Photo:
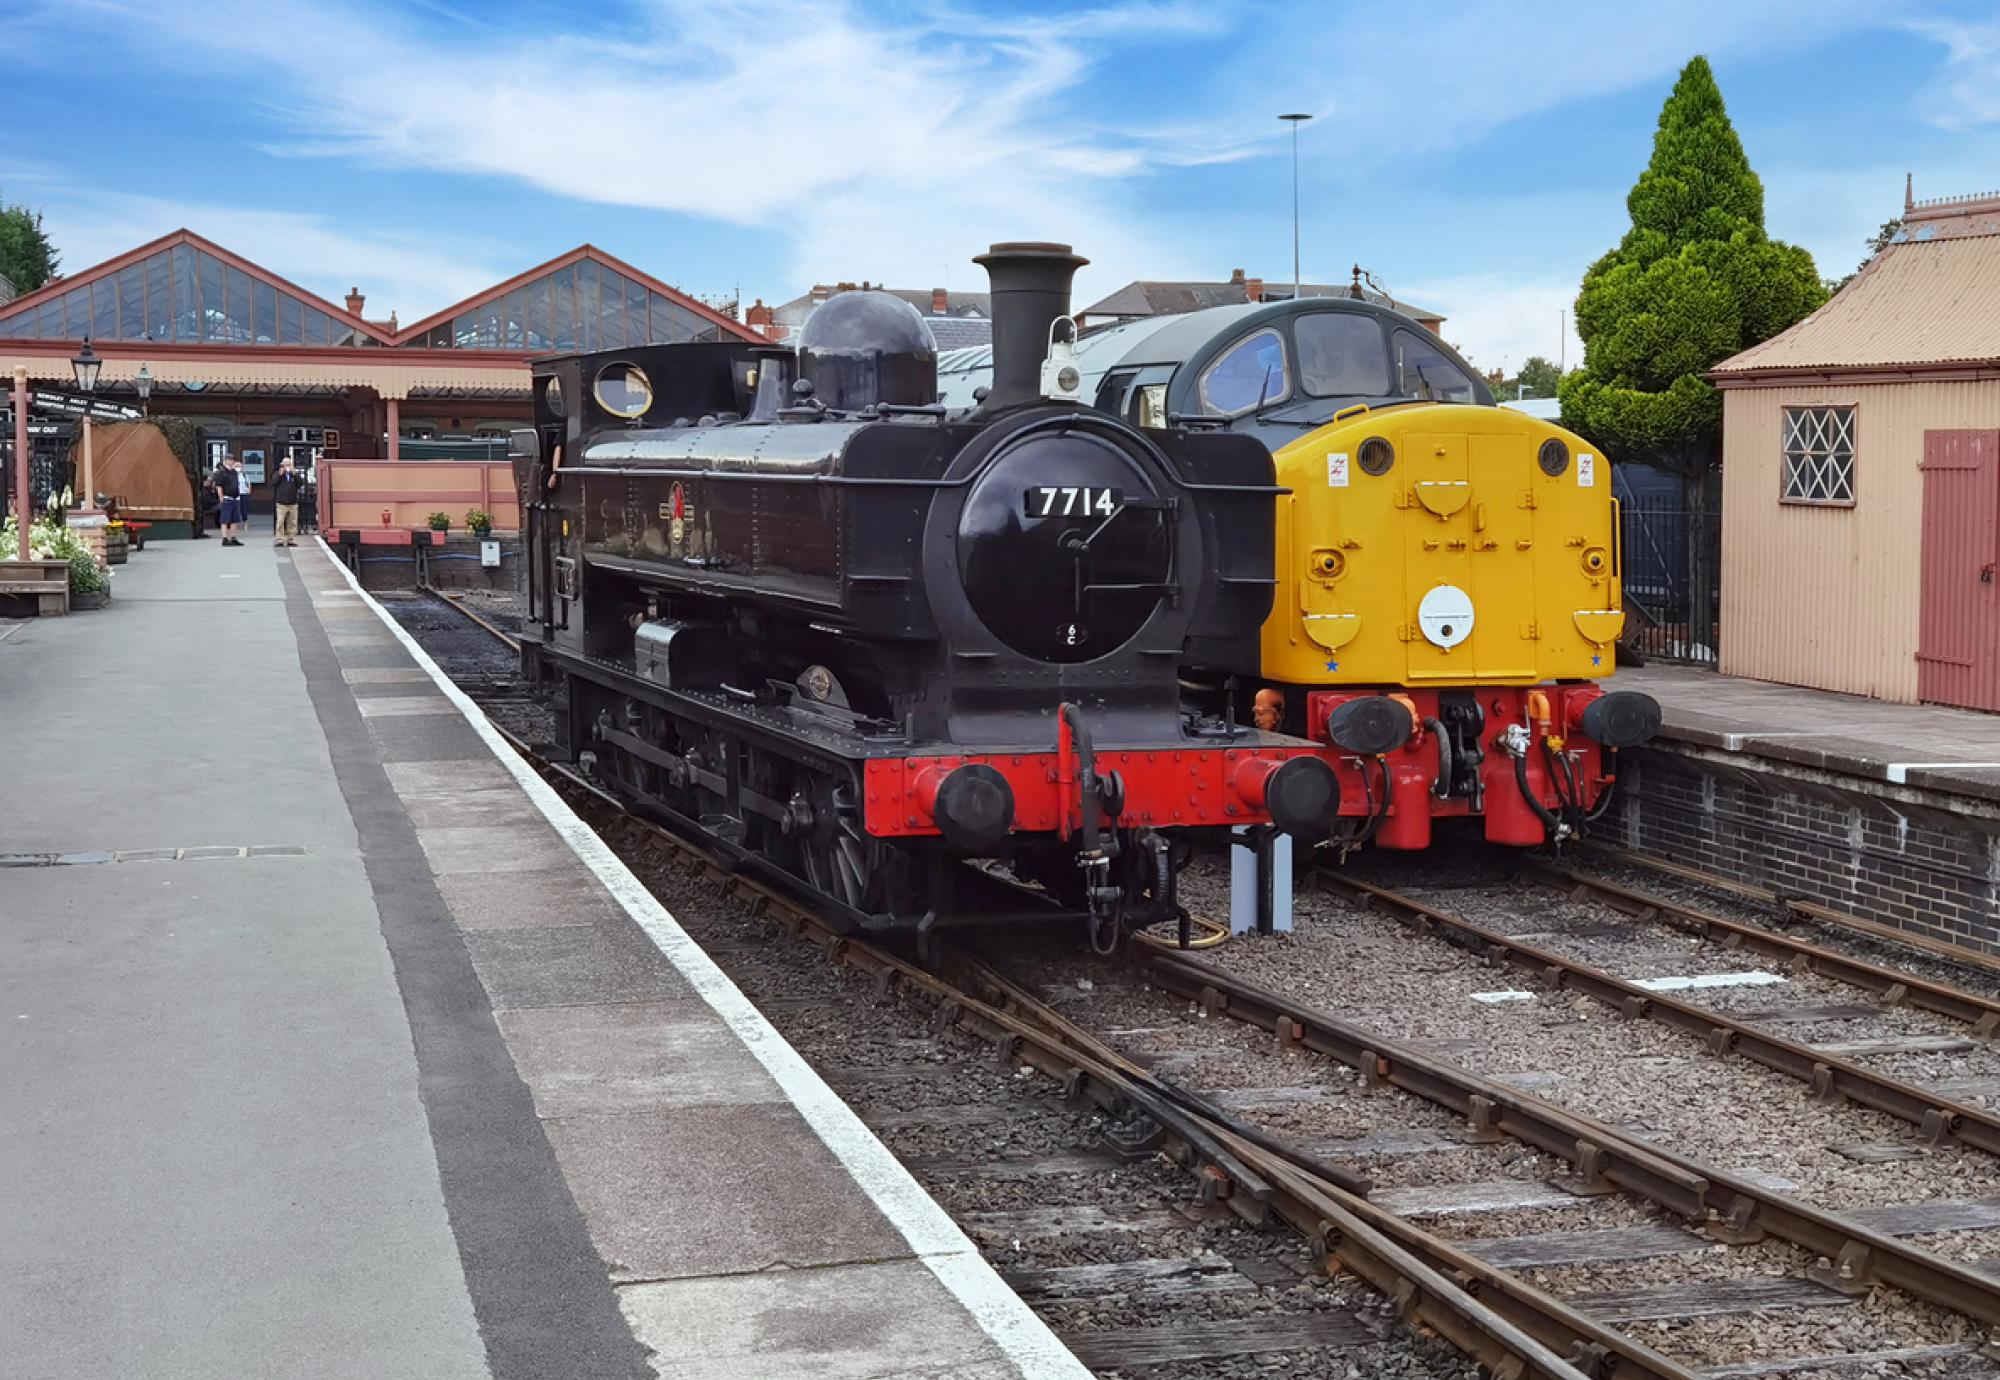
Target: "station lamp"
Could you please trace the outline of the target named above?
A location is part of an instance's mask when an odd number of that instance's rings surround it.
[[[142,363],[134,379],[135,390],[142,407],[142,413],[146,413],[154,380],[146,363]]]
[[[94,513],[97,506],[94,485],[91,402],[97,384],[102,362],[93,349],[86,334],[79,354],[71,360],[76,388],[85,396],[82,423],[83,457],[83,481],[81,512],[87,514]]]
[[[89,337],[85,336],[80,353],[71,360],[75,384],[78,390],[87,395],[94,394],[102,362],[92,348]]]

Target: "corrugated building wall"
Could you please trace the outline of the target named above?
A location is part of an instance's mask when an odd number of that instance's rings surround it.
[[[2000,428],[2000,379],[1853,385],[1736,386],[1724,392],[1722,621],[1721,672],[1911,703],[1917,699],[1922,526],[1924,432],[1933,429]],[[1855,407],[1854,506],[1782,503],[1782,409],[1813,404]]]

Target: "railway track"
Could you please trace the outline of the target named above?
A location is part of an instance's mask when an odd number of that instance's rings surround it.
[[[2000,1228],[2000,1205],[1944,1203],[1902,1213],[1839,1214],[1796,1199],[1753,1174],[1731,1173],[1658,1146],[1632,1130],[1580,1114],[1184,954],[1159,952],[1120,976],[1214,1033],[1230,1019],[1262,1032],[1266,1060],[1324,1059],[1354,1072],[1358,1101],[1392,1105],[1381,1129],[1336,1146],[1277,1130],[1232,1108],[1257,1105],[1257,1087],[1196,1093],[995,966],[956,953],[948,976],[837,934],[794,900],[643,822],[619,817],[604,829],[642,857],[671,855],[682,881],[743,902],[717,924],[775,922],[866,989],[868,1002],[915,1003],[927,1030],[992,1051],[992,1061],[865,1059],[826,1071],[930,1185],[1091,1364],[1109,1370],[1271,1356],[1351,1355],[1352,1331],[1321,1297],[1272,1313],[1240,1311],[1286,1269],[1240,1244],[1264,1223],[1286,1224],[1327,1263],[1368,1281],[1391,1311],[1500,1375],[1967,1375],[1992,1373],[1981,1349],[2000,1318],[2000,1283],[1909,1239],[1938,1231]],[[1834,1331],[1828,1346],[1792,1345],[1781,1360],[1663,1344],[1686,1317],[1747,1318],[1909,1311],[1880,1301],[1888,1288],[1923,1302],[1916,1337],[1896,1337],[1892,1323]],[[1068,1120],[1053,1146],[973,1156],[949,1149],[953,1126],[1012,1121],[1000,1102],[964,1104],[966,1079],[1032,1067],[1061,1089],[1065,1106],[1032,1114]],[[1506,1145],[1569,1170],[1567,1175],[1375,1188],[1357,1165],[1398,1161],[1401,1148],[1490,1156]],[[1132,1176],[1158,1170],[1161,1155],[1186,1174],[1171,1220],[1133,1202]],[[1586,1208],[1579,1231],[1507,1232],[1507,1223],[1570,1198]],[[1630,1270],[1685,1256],[1697,1265],[1681,1282],[1592,1289]],[[809,999],[788,1009],[779,996],[774,1021],[825,1022],[824,1005]],[[722,958],[766,949],[739,933],[710,935]],[[1503,963],[1527,947],[1497,933],[1478,956]],[[1074,1142],[1093,1137],[1127,1161],[1079,1154]],[[1456,1239],[1418,1218],[1454,1223],[1471,1233]],[[1020,1097],[1019,1077],[998,1076],[1008,1098]],[[1460,1123],[1457,1135],[1434,1124],[1437,1111]],[[1404,899],[1369,891],[1370,907]],[[1595,1205],[1626,1204],[1622,1218]]]
[[[836,930],[790,893],[687,838],[631,815],[593,784],[539,757],[525,738],[500,724],[515,748],[592,813],[605,837],[657,873],[664,868],[722,901],[739,900],[738,915],[778,927],[866,982],[872,1003],[900,999],[921,1008],[928,1030],[975,1041],[998,1069],[1040,1072],[1067,1108],[1092,1110],[1092,1137],[1112,1169],[1167,1160],[1181,1170],[1193,1200],[1175,1221],[1143,1208],[1110,1214],[1092,1204],[1053,1204],[962,1214],[966,1226],[988,1242],[1015,1233],[1178,1236],[1179,1255],[1004,1268],[1031,1303],[1052,1305],[1061,1316],[1113,1313],[1135,1292],[1179,1299],[1177,1307],[1283,1284],[1297,1288],[1309,1275],[1266,1263],[1245,1269],[1207,1238],[1282,1224],[1307,1243],[1327,1275],[1344,1270],[1378,1292],[1385,1312],[1443,1340],[1491,1374],[1514,1380],[1574,1380],[1607,1372],[1659,1380],[1693,1380],[1689,1371],[1366,1200],[1367,1182],[1138,1067],[983,964],[971,970],[986,993]],[[1241,1317],[1188,1315],[1171,1325],[1061,1329],[1086,1361],[1110,1371],[1270,1355],[1309,1359],[1317,1347],[1345,1356],[1357,1342],[1353,1319],[1323,1307],[1282,1308]],[[870,1062],[827,1070],[883,1134],[988,1120],[987,1104],[953,1115],[913,1089],[964,1097],[962,1070],[939,1081],[927,1067]],[[1068,1146],[995,1168],[985,1157],[930,1160],[931,1176],[946,1180],[1044,1180],[1086,1173]],[[764,948],[737,932],[699,936],[725,965]],[[869,1100],[893,1088],[897,1106],[870,1116]],[[810,1000],[773,1018],[816,1015],[822,1002]],[[496,687],[475,682],[467,692],[482,702]]]

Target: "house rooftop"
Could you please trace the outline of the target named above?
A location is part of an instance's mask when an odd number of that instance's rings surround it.
[[[1716,365],[1711,374],[1720,383],[1769,373],[1895,369],[2000,363],[2000,312],[1995,312],[1995,287],[2000,284],[2000,192],[1916,202],[1906,189],[1903,225],[1894,238],[1823,306],[1785,331]]]

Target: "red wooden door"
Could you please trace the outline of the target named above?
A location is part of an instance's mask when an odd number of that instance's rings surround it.
[[[1922,575],[1918,661],[1920,700],[1977,709],[2000,710],[2000,432],[1985,430],[1935,430],[1924,433]]]

